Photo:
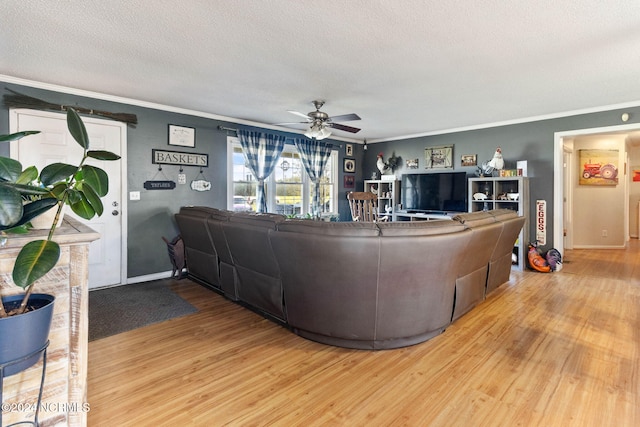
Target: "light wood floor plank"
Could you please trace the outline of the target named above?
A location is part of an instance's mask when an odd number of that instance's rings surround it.
[[[197,313],[89,343],[89,426],[225,426],[516,426],[640,426],[640,242],[632,240],[627,250],[567,250],[565,267],[560,273],[512,272],[511,281],[498,289],[483,303],[457,321],[441,335],[425,343],[401,349],[372,352],[331,347],[303,339],[208,290],[187,280],[172,283],[173,289],[199,309]]]

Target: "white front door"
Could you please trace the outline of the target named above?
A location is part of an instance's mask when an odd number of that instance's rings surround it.
[[[101,234],[101,238],[91,243],[89,253],[89,288],[93,288],[120,284],[126,282],[124,271],[126,264],[123,246],[123,228],[125,219],[122,200],[122,191],[124,160],[116,161],[99,161],[90,158],[87,163],[97,166],[106,171],[109,177],[109,193],[102,199],[104,206],[104,214],[89,221],[75,216],[69,207],[65,207],[65,215],[71,215]],[[49,163],[59,162],[77,165],[82,157],[82,149],[68,131],[65,113],[54,113],[31,110],[15,109],[10,112],[10,133],[35,129],[42,133],[26,137],[11,144],[10,155],[22,163],[23,167],[34,165],[40,170]],[[110,151],[120,155],[125,152],[126,138],[126,124],[108,120],[82,117],[89,137],[90,149]]]

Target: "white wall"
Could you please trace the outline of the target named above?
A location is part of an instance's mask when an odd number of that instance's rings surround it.
[[[626,135],[607,135],[579,136],[574,138],[572,164],[573,175],[570,182],[573,189],[573,248],[618,247],[625,247],[627,236],[626,237],[627,224],[625,223],[627,204],[625,189],[628,184],[629,174],[625,174],[626,149],[625,144]],[[614,186],[579,185],[579,177],[584,169],[580,161],[580,150],[595,149],[618,150],[618,184]]]

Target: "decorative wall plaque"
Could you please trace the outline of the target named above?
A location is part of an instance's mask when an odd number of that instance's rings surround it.
[[[196,153],[190,153],[152,149],[152,164],[163,164],[187,166],[208,167],[208,154]]]
[[[191,181],[191,188],[192,190],[202,192],[211,190],[211,182],[203,179],[198,179],[200,180],[195,180]]]
[[[175,188],[177,184],[173,181],[168,180],[164,180],[162,181],[146,181],[143,185],[145,189],[150,190],[171,190]]]

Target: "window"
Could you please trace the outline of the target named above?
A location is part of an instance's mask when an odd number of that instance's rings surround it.
[[[244,156],[242,152],[242,148],[235,137],[235,143],[230,145],[231,160],[229,163],[228,174],[232,177],[228,177],[228,181],[231,185],[230,191],[228,191],[229,198],[228,209],[235,211],[256,211],[257,180],[245,163]]]
[[[304,167],[300,158],[294,147],[286,146],[279,159],[271,178],[275,181],[276,203],[275,209],[270,211],[280,214],[287,215],[298,215],[303,213],[303,198],[305,190],[305,174]]]
[[[333,150],[325,166],[323,174],[320,183],[320,210],[321,214],[334,213],[338,213],[337,202],[337,184],[336,186],[338,172],[337,167],[338,160],[337,152]],[[308,200],[309,206],[311,206],[313,195],[313,187],[316,185],[310,182],[310,187]]]
[[[266,190],[268,211],[285,215],[305,215],[310,213],[313,194],[313,184],[306,173],[298,152],[293,145],[287,144],[284,149],[272,174],[266,181]],[[256,211],[257,181],[246,164],[240,143],[236,137],[228,137],[229,152],[228,165],[228,209],[236,211]],[[333,150],[327,162],[320,186],[321,213],[337,213],[338,152]]]

